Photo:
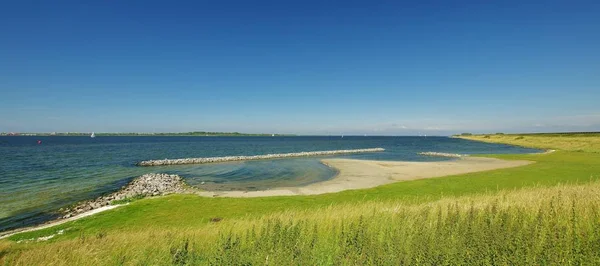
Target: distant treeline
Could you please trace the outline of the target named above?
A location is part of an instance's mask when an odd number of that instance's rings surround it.
[[[209,132],[199,131],[195,131],[193,132],[171,133],[155,133],[151,135],[162,136],[291,136],[288,134],[268,134],[264,133],[256,134],[251,133],[229,132]]]
[[[116,133],[95,133],[95,136],[294,136],[287,134],[257,134],[234,132],[213,132],[195,131],[193,132],[182,132],[160,133],[138,133],[134,132]],[[91,132],[87,133],[75,132],[57,133],[0,133],[0,135],[7,136],[90,136]]]

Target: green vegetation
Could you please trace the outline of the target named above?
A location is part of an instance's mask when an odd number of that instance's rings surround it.
[[[146,196],[139,194],[133,197],[127,197],[123,199],[119,200],[115,200],[111,201],[111,205],[118,205],[123,204],[130,203],[137,200],[142,199]]]
[[[568,151],[579,144],[564,141],[566,136],[541,136],[530,142],[540,148],[566,148],[550,154],[489,155],[496,158],[533,160],[537,163],[521,167],[446,177],[395,183],[375,188],[314,196],[277,197],[243,199],[237,198],[205,198],[188,195],[172,195],[164,197],[140,199],[125,206],[90,217],[39,231],[18,234],[0,242],[0,263],[29,265],[50,264],[123,264],[127,265],[168,264],[268,264],[272,265],[307,264],[341,264],[350,265],[373,264],[512,264],[600,264],[600,150],[591,146],[579,151]],[[26,240],[58,234],[47,241],[39,242]],[[498,135],[515,142],[516,135]],[[600,143],[600,137],[590,137],[589,143]],[[487,140],[497,140],[495,134]]]
[[[600,133],[594,132],[589,132],[587,133],[555,133],[533,134],[525,134],[483,135],[460,136],[461,138],[486,142],[495,143],[500,143],[545,149],[554,149],[567,151],[584,152],[589,152],[596,153],[600,152]]]
[[[107,265],[116,264],[139,265],[194,265],[201,264],[224,265],[332,265],[404,265],[423,264],[428,265],[485,264],[518,265],[544,264],[551,265],[578,264],[591,265],[600,263],[600,182],[585,185],[538,188],[446,199],[434,202],[413,205],[396,202],[375,202],[337,205],[309,210],[292,210],[266,215],[257,219],[253,217],[207,221],[201,226],[163,229],[152,227],[118,233],[100,228],[96,232],[87,231],[47,242],[26,241],[19,244],[2,242],[0,249],[7,254],[1,260],[8,264],[19,263],[24,265],[63,264]],[[55,229],[47,234],[56,234],[59,230]]]

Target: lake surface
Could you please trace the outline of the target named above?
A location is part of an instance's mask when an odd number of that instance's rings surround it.
[[[236,155],[255,155],[313,151],[385,147],[385,152],[337,156],[333,157],[379,160],[438,161],[448,159],[416,155],[418,152],[433,151],[467,154],[530,153],[538,150],[495,144],[489,144],[445,137],[379,137],[347,136],[265,137],[96,137],[25,136],[17,137],[0,136],[0,231],[41,223],[57,217],[56,211],[60,208],[82,200],[91,199],[117,190],[135,177],[152,172],[175,174],[182,176],[188,184],[210,190],[260,190],[286,186],[301,186],[333,178],[336,172],[320,163],[318,158],[297,158],[213,164],[146,167],[139,167],[134,164],[143,160],[174,158],[229,156]]]

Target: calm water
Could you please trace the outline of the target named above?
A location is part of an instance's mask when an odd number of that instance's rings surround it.
[[[488,144],[444,137],[337,137],[98,137],[93,139],[88,137],[0,137],[0,231],[43,222],[56,217],[55,211],[59,208],[82,200],[94,198],[103,194],[115,191],[135,177],[149,172],[161,172],[181,175],[191,185],[213,190],[230,190],[235,189],[258,190],[284,186],[301,186],[331,178],[335,175],[335,171],[319,163],[318,158],[301,158],[215,164],[154,167],[135,167],[135,163],[142,160],[172,158],[201,157],[240,155],[254,155],[308,151],[385,147],[386,152],[340,156],[335,157],[383,160],[429,161],[444,159],[416,155],[420,151],[433,151],[473,154],[490,153],[529,153],[535,150],[504,145]]]

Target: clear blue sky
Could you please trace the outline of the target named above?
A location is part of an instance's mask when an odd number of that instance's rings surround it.
[[[195,130],[314,134],[447,134],[462,132],[600,130],[600,1],[466,1],[187,1],[4,1],[0,6],[0,131],[171,132]]]

